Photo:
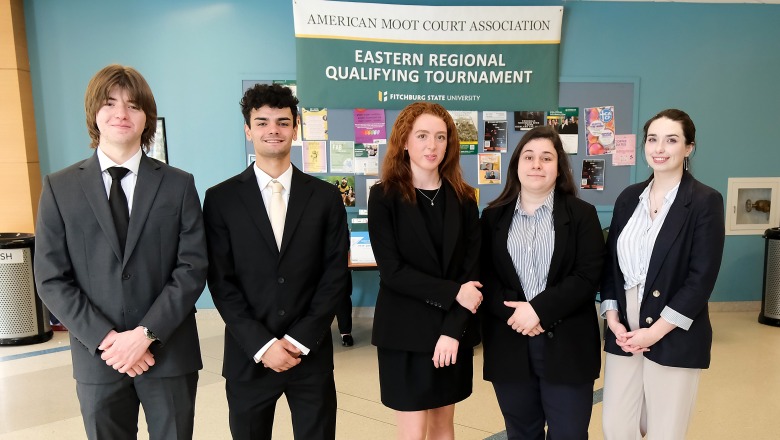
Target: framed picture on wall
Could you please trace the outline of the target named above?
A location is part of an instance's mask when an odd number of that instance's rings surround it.
[[[157,126],[154,140],[151,146],[149,147],[148,156],[168,164],[167,141],[165,127],[165,119],[162,117],[158,117],[157,122]]]
[[[780,177],[771,177],[767,178],[729,178],[726,208],[726,235],[762,235],[766,229],[780,226],[780,181]]]

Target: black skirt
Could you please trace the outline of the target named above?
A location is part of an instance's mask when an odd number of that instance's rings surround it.
[[[456,364],[441,368],[435,368],[432,361],[433,353],[414,352],[377,348],[381,397],[382,403],[389,408],[399,411],[418,411],[437,408],[457,403],[469,397],[472,392],[473,370],[473,347],[459,349]]]

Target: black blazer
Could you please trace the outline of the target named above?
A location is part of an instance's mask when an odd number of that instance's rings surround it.
[[[478,210],[475,202],[460,203],[452,187],[444,181],[441,190],[446,201],[444,223],[444,237],[443,262],[435,249],[422,215],[417,205],[404,201],[399,193],[392,191],[385,195],[384,185],[380,183],[372,187],[368,204],[370,240],[380,273],[380,283],[374,318],[372,343],[378,347],[419,352],[433,352],[441,334],[460,340],[460,347],[472,347],[479,343],[478,326],[474,315],[454,300],[462,284],[477,279],[480,240]]]
[[[694,321],[688,331],[676,327],[644,353],[645,357],[661,365],[688,368],[709,368],[712,337],[712,330],[708,314],[708,301],[717,279],[723,251],[725,230],[723,200],[720,193],[694,179],[690,173],[684,172],[677,195],[658,234],[650,260],[640,312],[639,324],[643,328],[648,328],[657,320],[666,305]],[[601,294],[602,300],[618,300],[620,321],[628,329],[623,275],[619,267],[616,249],[618,237],[638,205],[640,195],[650,182],[646,181],[627,187],[617,199],[610,228],[607,257]],[[605,351],[617,355],[630,355],[617,346],[614,333],[605,328]]]
[[[546,333],[534,337],[545,340],[545,372],[549,381],[560,383],[584,383],[592,381],[600,375],[600,338],[595,298],[601,274],[604,255],[604,241],[596,211],[592,205],[573,196],[556,193],[554,197],[553,216],[555,240],[546,289],[530,301]],[[482,217],[483,245],[481,270],[484,296],[483,313],[484,380],[500,382],[513,382],[526,380],[529,376],[528,337],[514,331],[506,322],[515,310],[504,305],[502,301],[526,301],[520,280],[507,249],[508,235],[515,209],[515,202],[498,207],[484,209]]]
[[[281,248],[277,246],[252,165],[243,172],[207,190],[204,202],[204,213],[209,259],[208,284],[216,306],[226,324],[223,375],[226,379],[245,380],[259,378],[265,375],[304,374],[333,370],[330,326],[339,302],[347,292],[348,274],[347,267],[348,233],[345,210],[337,187],[303,173],[294,167]],[[311,350],[298,366],[284,373],[277,373],[254,362],[253,356],[272,338],[283,338],[285,333]]]
[[[125,247],[123,255],[110,211],[97,153],[88,159],[44,178],[36,226],[35,279],[40,297],[48,307],[69,329],[74,378],[79,382],[96,384],[117,382],[125,377],[101,360],[97,347],[112,328],[120,332],[146,325],[160,340],[149,347],[157,363],[143,376],[168,377],[191,373],[202,368],[194,305],[205,287],[207,264],[206,247],[200,203],[192,175],[143,155],[140,162]]]

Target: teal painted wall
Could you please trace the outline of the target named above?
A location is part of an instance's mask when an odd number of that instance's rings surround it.
[[[138,0],[131,2],[84,0],[24,0],[26,23],[42,174],[53,172],[90,155],[83,113],[83,95],[89,78],[104,65],[115,62],[134,66],[146,77],[155,93],[159,114],[166,119],[170,163],[193,173],[200,192],[238,172],[244,167],[242,121],[238,104],[243,79],[292,79],[296,70],[291,1],[251,0],[214,1],[196,0]],[[679,107],[691,114],[698,128],[698,150],[693,160],[693,172],[700,180],[726,194],[728,177],[780,176],[780,153],[776,132],[780,87],[775,77],[780,73],[780,27],[780,5],[748,5],[564,1],[564,20],[561,57],[561,77],[639,78],[639,120],[643,122],[662,108]],[[716,301],[759,300],[762,288],[763,240],[757,236],[728,236],[721,274],[712,299]],[[362,273],[355,277],[355,306],[374,306],[377,275]],[[482,5],[551,4],[547,2],[457,0],[443,1],[429,0],[421,3],[436,5]],[[198,303],[201,308],[214,306],[207,291]],[[636,174],[643,179],[647,170],[642,162]],[[606,227],[610,213],[599,213]],[[384,0],[380,3],[416,3]]]

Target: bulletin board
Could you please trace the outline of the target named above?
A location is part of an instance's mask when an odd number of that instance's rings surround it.
[[[637,175],[638,166],[613,166],[611,155],[588,156],[584,118],[584,107],[615,106],[615,134],[637,134],[637,151],[641,150],[641,133],[637,133],[638,128],[637,113],[638,79],[561,78],[559,100],[560,107],[578,107],[580,111],[578,154],[569,155],[575,182],[579,183],[583,159],[605,159],[604,190],[579,189],[579,197],[601,209],[611,209],[617,197],[626,186],[647,176]],[[478,155],[461,155],[461,164],[466,182],[480,190],[479,204],[481,209],[497,197],[503,188],[505,181],[500,184],[477,185],[478,167]],[[354,141],[353,109],[328,109],[328,141]],[[555,110],[523,108],[522,103],[518,103],[517,109],[507,110],[507,152],[501,154],[501,177],[505,179],[509,159],[525,131],[514,131],[514,110]],[[367,208],[366,179],[375,179],[380,176],[355,175],[355,188],[356,197],[355,207],[346,209],[353,211]],[[388,137],[400,110],[385,110],[385,117]],[[302,148],[294,145],[291,154],[292,163],[302,170]],[[480,141],[484,135],[483,113],[479,112],[478,128]],[[269,83],[273,81],[244,80],[243,91],[258,83]],[[380,145],[379,153],[380,175],[382,162],[387,145]],[[245,139],[245,152],[253,155],[253,145]],[[641,159],[637,159],[637,164],[644,163]],[[326,176],[329,174],[316,174],[316,176]],[[641,151],[637,156],[642,157]]]

